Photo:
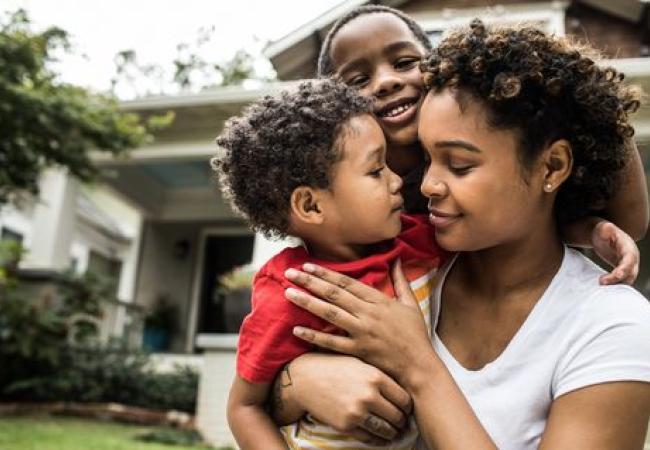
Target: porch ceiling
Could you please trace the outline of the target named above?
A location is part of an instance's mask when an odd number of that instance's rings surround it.
[[[212,181],[209,166],[206,160],[196,160],[192,161],[160,162],[136,162],[125,165],[104,165],[104,183],[119,195],[141,211],[149,219],[159,221],[212,221],[237,220],[235,216],[220,194],[215,182]]]

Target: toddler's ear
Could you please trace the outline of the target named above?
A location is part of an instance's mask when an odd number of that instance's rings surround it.
[[[295,224],[299,223],[308,224],[321,224],[324,219],[321,202],[321,191],[305,186],[301,186],[293,190],[290,201],[290,207],[292,219],[291,222]]]

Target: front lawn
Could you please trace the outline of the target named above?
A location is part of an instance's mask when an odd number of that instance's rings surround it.
[[[28,417],[0,418],[0,450],[169,450],[208,449],[197,445],[183,446],[137,441],[134,436],[161,429],[152,427],[119,424],[85,419],[61,417],[41,417],[30,416]]]

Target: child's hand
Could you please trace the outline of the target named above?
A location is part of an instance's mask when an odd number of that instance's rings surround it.
[[[626,233],[614,224],[605,220],[601,220],[594,226],[591,237],[591,241],[594,250],[598,256],[614,268],[611,272],[600,277],[600,283],[603,285],[608,285],[620,283],[632,284],[636,279],[638,275],[640,259],[640,252],[634,240]]]

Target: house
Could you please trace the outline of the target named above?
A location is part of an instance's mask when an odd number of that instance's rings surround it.
[[[118,336],[132,320],[128,304],[150,309],[162,299],[176,306],[175,327],[169,350],[178,353],[203,352],[203,374],[199,395],[198,424],[211,443],[232,442],[224,414],[228,386],[234,374],[236,331],[246,305],[228,303],[219,292],[220,276],[243,264],[256,268],[286,243],[272,243],[251,232],[223,201],[211,176],[208,160],[216,151],[213,141],[227,118],[240,112],[245,105],[263,95],[277,91],[294,80],[314,75],[318,51],[330,26],[346,12],[368,1],[348,0],[272,44],[265,50],[281,81],[255,89],[232,88],[170,97],[152,97],[122,103],[123,109],[145,115],[175,111],[175,123],[156,135],[156,142],[132,152],[129,158],[116,160],[97,153],[95,161],[107,171],[104,187],[90,192],[58,172],[48,172],[44,178],[44,200],[27,211],[2,211],[0,225],[7,235],[20,234],[31,253],[25,267],[59,269],[75,261],[79,269],[87,267],[90,260],[104,257],[113,272],[120,274],[118,297],[121,301],[109,332]],[[601,63],[613,66],[650,92],[650,4],[636,0],[607,1],[479,0],[388,0],[380,3],[399,8],[419,22],[434,42],[451,26],[467,23],[471,18],[480,17],[489,23],[533,22],[546,31],[589,39],[609,59]],[[650,150],[650,108],[642,108],[635,120],[637,144],[645,156]],[[650,291],[650,265],[642,267],[637,286],[647,295]],[[640,242],[641,252],[650,254],[650,240]]]

